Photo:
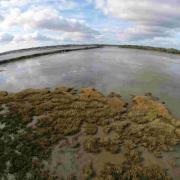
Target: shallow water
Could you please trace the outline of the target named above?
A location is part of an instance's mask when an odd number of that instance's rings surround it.
[[[147,51],[131,49],[122,49],[112,47],[114,48],[106,48],[86,50],[52,55],[30,59],[23,61],[0,65],[0,90],[17,91],[27,88],[31,88],[54,87],[60,85],[80,87],[85,87],[89,86],[94,87],[105,93],[112,91],[118,92],[126,98],[129,98],[129,94],[142,94],[145,92],[151,92],[165,102],[174,115],[180,117],[180,56],[152,51]]]

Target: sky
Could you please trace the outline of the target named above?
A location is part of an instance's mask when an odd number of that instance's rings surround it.
[[[180,49],[180,0],[0,0],[0,52],[17,49],[40,46],[63,44],[90,44],[94,43],[105,44],[133,44],[154,46]]]

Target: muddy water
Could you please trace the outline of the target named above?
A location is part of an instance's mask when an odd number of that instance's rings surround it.
[[[165,102],[174,115],[180,117],[180,56],[150,51],[114,48],[103,48],[99,49],[96,49],[52,55],[30,59],[24,61],[11,63],[9,64],[0,66],[0,90],[17,91],[27,88],[33,88],[52,87],[60,85],[82,87],[92,86],[105,93],[112,91],[118,92],[126,98],[129,98],[129,94],[142,94],[145,92],[151,92]]]

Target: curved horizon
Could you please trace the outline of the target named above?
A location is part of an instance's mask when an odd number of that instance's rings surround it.
[[[56,0],[38,0],[34,1],[26,0],[0,0],[0,52],[3,52],[11,50],[35,47],[68,44],[112,44],[128,44],[144,46],[148,46],[180,49],[180,2],[176,0],[154,1],[156,0],[145,0],[136,2],[133,0]]]
[[[48,45],[36,46],[32,46],[25,48],[20,48],[22,47],[15,49],[3,51],[1,52],[0,50],[0,55],[11,53],[19,51],[23,51],[35,49],[39,49],[40,47],[40,49],[49,48],[56,47],[71,46],[81,46],[86,45],[84,46],[92,45],[96,45],[111,46],[130,46],[134,47],[132,46],[147,47],[156,48],[169,49],[173,49],[179,51],[180,51],[180,48],[176,48],[170,47],[169,48],[157,46],[152,46],[144,45],[146,46],[135,44],[88,44],[90,43],[84,44],[86,43],[82,44],[77,44],[73,43],[75,44],[60,44]]]

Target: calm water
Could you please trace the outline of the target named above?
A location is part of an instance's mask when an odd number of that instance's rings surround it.
[[[80,87],[85,87],[89,86],[94,87],[106,93],[113,91],[117,92],[124,96],[124,98],[128,98],[132,94],[142,94],[145,92],[151,92],[165,102],[169,108],[176,116],[180,117],[180,56],[150,51],[114,48],[102,48],[100,49],[96,49],[72,52],[61,54],[51,55],[8,64],[0,66],[0,90],[17,91],[29,88],[54,87],[60,85]]]

